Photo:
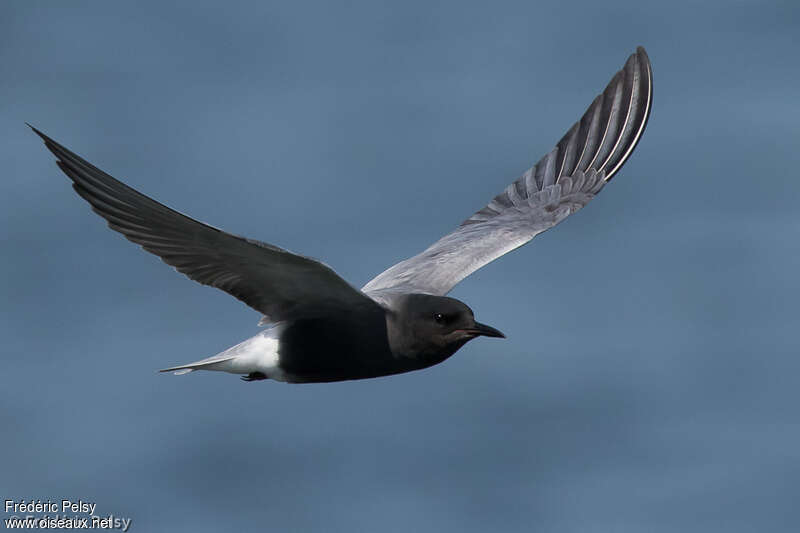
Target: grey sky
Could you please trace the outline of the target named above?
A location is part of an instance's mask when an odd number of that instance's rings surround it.
[[[797,419],[800,340],[796,336],[800,221],[798,58],[799,7],[792,2],[562,2],[230,3],[10,2],[0,6],[0,163],[0,211],[3,371],[0,404],[4,464],[0,492],[8,498],[81,498],[98,503],[98,512],[133,517],[132,531],[304,530],[309,531],[654,531],[795,531],[800,520],[800,430]],[[244,384],[231,375],[156,376],[155,369],[210,355],[255,333],[259,315],[225,294],[194,284],[112,232],[75,194],[25,120],[130,185],[200,220],[321,259],[358,287],[392,263],[418,252],[480,207],[552,147],[639,44],[646,46],[654,68],[654,105],[648,129],[630,161],[602,194],[581,213],[467,279],[453,292],[509,339],[474,341],[442,365],[424,371],[363,382],[292,386],[271,382]]]

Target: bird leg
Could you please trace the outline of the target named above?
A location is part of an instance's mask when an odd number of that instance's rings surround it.
[[[264,380],[269,378],[263,373],[261,372],[251,372],[251,373],[245,376],[241,376],[241,380],[248,382],[259,380]]]

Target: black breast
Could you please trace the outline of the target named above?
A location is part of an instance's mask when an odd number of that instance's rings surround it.
[[[387,338],[385,316],[382,310],[356,310],[336,315],[296,320],[287,326],[280,337],[280,354],[279,365],[283,371],[289,374],[293,381],[304,382],[325,382],[374,377],[404,371],[391,353]]]

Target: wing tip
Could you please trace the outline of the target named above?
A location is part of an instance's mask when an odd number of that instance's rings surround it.
[[[636,47],[636,51],[635,53],[639,58],[643,60],[645,64],[649,66],[650,62],[649,57],[644,46],[640,45]]]
[[[55,156],[58,161],[62,161],[66,159],[65,156],[80,157],[70,152],[70,151],[29,123],[25,122],[26,125],[37,135],[42,139],[46,148]]]
[[[28,122],[26,120],[25,125],[27,126],[46,143],[48,142],[52,142],[52,140],[46,135],[38,129]]]
[[[641,115],[637,121],[638,126],[630,138],[627,142],[627,146],[611,169],[607,171],[605,181],[610,181],[625,163],[628,159],[639,142],[649,120],[650,114],[652,108],[653,92],[653,83],[652,66],[648,55],[644,47],[639,44],[634,53],[630,55],[624,67],[620,72],[624,72],[628,69],[628,65],[633,63],[632,67],[633,73],[638,74],[640,80],[637,84],[640,89],[644,91],[643,96],[644,103],[640,107],[641,111]]]

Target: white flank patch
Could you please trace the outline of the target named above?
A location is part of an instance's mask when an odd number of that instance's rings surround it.
[[[273,379],[281,380],[282,373],[278,367],[279,357],[279,342],[276,327],[260,333],[221,353],[219,357],[234,357],[220,363],[219,370],[240,374],[249,374],[253,372],[260,372]]]
[[[280,381],[285,381],[287,376],[278,368],[279,358],[279,337],[283,328],[278,324],[220,353],[202,360],[168,370],[177,370],[174,374],[182,374],[197,370],[221,371],[245,375],[256,372],[262,373],[269,378]]]

